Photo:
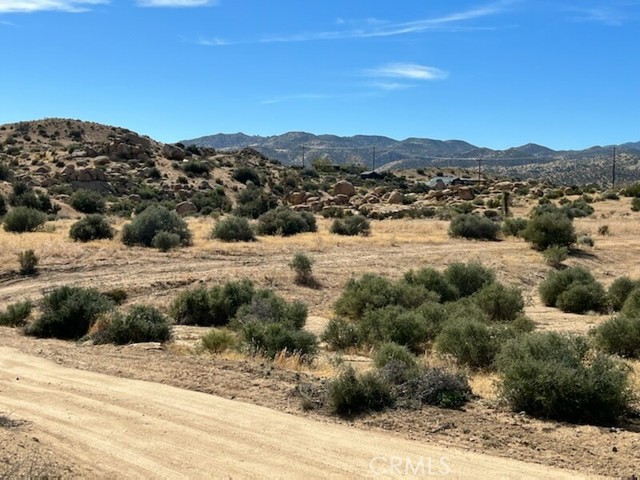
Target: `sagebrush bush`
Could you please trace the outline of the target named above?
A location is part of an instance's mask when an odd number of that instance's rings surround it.
[[[450,224],[449,233],[450,237],[460,237],[468,239],[489,240],[496,240],[501,228],[499,224],[487,218],[472,214],[460,214],[453,218]]]
[[[430,267],[427,267],[416,271],[411,270],[405,273],[404,278],[407,283],[421,285],[430,291],[437,293],[439,296],[439,301],[442,302],[455,301],[459,296],[458,290],[445,278],[444,274]]]
[[[227,216],[216,223],[212,232],[212,237],[225,242],[247,242],[256,240],[255,233],[252,227],[246,218],[234,216]]]
[[[273,235],[292,236],[300,233],[313,232],[317,231],[317,227],[315,217],[310,212],[297,212],[285,207],[281,207],[267,212],[258,218],[258,233],[261,235]]]
[[[253,352],[257,352],[262,354],[269,358],[275,358],[275,356],[283,352],[289,355],[300,355],[304,360],[309,361],[313,359],[317,352],[317,339],[313,333],[295,328],[290,323],[251,321],[242,325],[240,331],[245,341]]]
[[[524,301],[521,291],[516,288],[510,288],[497,282],[495,282],[484,287],[475,294],[474,300],[479,307],[487,314],[490,320],[500,322],[512,321],[522,315],[524,308]]]
[[[201,339],[204,349],[213,353],[220,353],[235,348],[237,344],[237,336],[232,332],[225,329],[212,329],[206,334]]]
[[[130,246],[137,245],[151,247],[155,236],[162,231],[179,235],[181,245],[190,245],[192,236],[185,221],[174,211],[169,211],[164,207],[156,205],[151,205],[135,217],[131,223],[125,225],[122,230],[122,239],[125,244]]]
[[[631,202],[631,210],[635,212],[636,212],[640,211],[640,197],[634,197]]]
[[[112,239],[114,236],[114,231],[104,216],[97,214],[91,214],[74,223],[70,228],[69,235],[74,241],[86,242],[101,239]]]
[[[445,279],[456,289],[461,297],[466,297],[472,295],[485,286],[495,281],[495,275],[493,271],[477,262],[472,262],[465,264],[460,262],[456,262],[451,264],[445,269],[444,274]]]
[[[539,292],[545,306],[557,307],[567,312],[576,313],[583,313],[590,310],[601,311],[607,306],[607,297],[603,287],[594,278],[589,271],[580,266],[559,271],[551,271],[547,277],[539,286]]]
[[[328,347],[333,350],[340,351],[358,345],[360,341],[358,329],[355,323],[345,319],[337,317],[330,320],[321,336],[321,340],[327,343]]]
[[[0,326],[19,327],[26,325],[32,313],[34,305],[30,300],[10,304],[4,312],[0,312]]]
[[[37,337],[50,337],[62,339],[78,339],[86,335],[99,315],[108,311],[113,307],[113,303],[96,289],[67,286],[62,286],[45,295],[41,307],[41,315],[27,328],[26,333]]]
[[[3,181],[9,181],[12,175],[10,167],[5,163],[0,163],[0,180]]]
[[[507,218],[504,222],[502,228],[504,235],[509,236],[521,237],[523,232],[528,225],[528,220],[525,218]]]
[[[178,294],[172,303],[169,310],[171,316],[177,324],[205,326],[210,326],[214,324],[210,303],[210,295],[208,290],[203,287],[186,290]]]
[[[3,221],[4,229],[8,232],[20,233],[36,231],[39,228],[46,222],[47,216],[42,212],[33,208],[23,207],[16,207],[4,216]]]
[[[532,333],[512,340],[504,346],[497,358],[497,365],[502,377],[500,388],[502,396],[506,399],[512,409],[517,412],[523,411],[533,416],[577,423],[589,423],[603,425],[612,425],[626,412],[633,397],[629,382],[629,369],[626,365],[603,354],[590,352],[585,338],[564,336],[557,333]]]
[[[370,372],[358,375],[352,367],[348,367],[336,378],[330,381],[327,388],[329,407],[333,413],[343,416],[351,416],[366,412],[382,410],[393,405],[394,401],[389,383],[376,372]]]
[[[85,189],[80,189],[72,195],[70,203],[75,210],[88,214],[104,213],[106,209],[106,202],[103,196],[96,192]]]
[[[562,267],[562,262],[566,260],[569,255],[569,249],[565,246],[551,246],[544,250],[543,255],[547,264],[548,265],[554,268],[558,268]]]
[[[630,292],[625,301],[621,310],[621,314],[628,317],[640,317],[640,288],[637,288]]]
[[[430,338],[431,329],[424,316],[417,310],[408,310],[396,305],[379,309],[367,311],[359,323],[359,333],[362,341],[374,346],[385,342],[392,342],[406,347],[414,352],[420,352],[424,350],[423,346]]]
[[[455,358],[458,364],[467,366],[473,369],[479,369],[490,368],[493,364],[500,347],[498,338],[489,326],[476,320],[470,319],[461,319],[446,322],[436,340],[436,347],[439,352],[450,355]]]
[[[443,408],[459,408],[471,400],[472,394],[467,377],[461,372],[450,371],[440,368],[432,368],[424,367],[401,372],[405,367],[401,364],[390,362],[381,371],[386,378],[407,378],[393,390],[396,398],[395,405],[401,407],[418,408],[423,405],[433,405]],[[399,376],[397,370],[401,371]]]
[[[50,196],[46,192],[36,191],[32,189],[29,185],[24,182],[20,181],[13,184],[13,192],[9,198],[9,203],[15,207],[25,207],[37,210],[45,213],[49,213],[53,214],[59,211],[60,207],[52,203]]]
[[[302,329],[305,325],[308,313],[308,307],[303,303],[296,300],[289,302],[271,290],[257,290],[250,301],[240,306],[237,311],[234,325],[243,325],[253,323],[280,323],[297,330]]]
[[[346,236],[368,236],[371,230],[370,223],[363,215],[352,215],[341,219],[335,219],[330,228],[330,232],[334,234]]]
[[[19,252],[18,256],[19,264],[19,273],[22,275],[33,275],[37,273],[37,267],[39,262],[39,258],[33,250],[28,250]]]
[[[162,252],[168,252],[168,251],[179,247],[181,243],[181,239],[178,234],[164,231],[160,231],[153,237],[152,244],[153,247],[156,248]]]
[[[248,182],[252,182],[254,185],[259,187],[261,184],[261,179],[259,173],[254,169],[250,167],[242,166],[233,170],[232,177],[233,179],[241,183],[245,184]]]
[[[103,295],[112,301],[116,305],[122,305],[126,301],[128,297],[128,291],[122,288],[114,288],[103,292]]]
[[[374,364],[376,368],[382,368],[391,362],[401,362],[406,368],[413,369],[418,367],[417,358],[406,346],[391,342],[388,342],[380,345],[374,356]]]
[[[0,192],[0,217],[2,217],[7,213],[7,209],[6,202],[3,195]]]
[[[620,311],[622,308],[626,300],[632,291],[640,286],[640,282],[635,281],[627,276],[616,278],[609,287],[607,292],[611,306],[614,311]]]
[[[628,358],[640,358],[640,316],[630,317],[619,315],[608,320],[596,327],[593,332],[598,347],[607,353],[617,355]]]
[[[272,194],[268,193],[257,187],[251,183],[249,183],[246,189],[242,190],[237,196],[237,206],[233,213],[238,216],[247,217],[255,219],[259,218],[261,215],[269,211],[277,208],[278,204],[278,199]]]
[[[544,213],[539,215],[535,215],[528,223],[527,227],[522,232],[522,237],[528,242],[532,244],[533,248],[539,251],[543,251],[552,246],[557,246],[570,248],[577,240],[574,226],[570,218],[561,213]]]
[[[200,213],[205,214],[205,208],[210,212],[218,211],[221,212],[229,212],[232,206],[231,202],[227,197],[223,187],[218,187],[202,192],[197,192],[192,196],[190,200],[196,207]]]
[[[169,319],[157,309],[153,307],[142,305],[134,305],[126,313],[116,312],[112,312],[108,319],[104,324],[103,328],[93,333],[92,336],[94,343],[113,343],[119,345],[134,343],[153,342],[166,342],[172,339],[172,335],[171,328]]]
[[[314,260],[303,252],[297,252],[289,264],[289,266],[295,273],[295,283],[302,285],[310,285],[314,283],[314,280],[312,270]]]

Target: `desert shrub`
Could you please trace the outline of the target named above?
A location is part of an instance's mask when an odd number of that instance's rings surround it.
[[[352,215],[341,219],[335,219],[330,228],[330,232],[334,234],[346,236],[368,236],[370,233],[370,223],[363,215]]]
[[[406,346],[400,345],[392,342],[388,342],[380,345],[374,357],[374,364],[376,368],[382,368],[391,362],[401,362],[406,368],[413,369],[418,368],[417,358]]]
[[[356,324],[343,318],[335,317],[329,321],[325,330],[321,336],[321,340],[327,343],[330,349],[335,350],[343,350],[358,345],[360,341],[358,330]]]
[[[621,310],[625,302],[632,291],[640,286],[640,282],[635,281],[627,276],[623,276],[614,280],[610,286],[607,292],[612,310],[617,311]]]
[[[116,312],[112,313],[103,330],[94,333],[93,337],[95,343],[113,343],[119,345],[134,343],[151,342],[164,342],[169,341],[172,337],[170,322],[168,318],[157,309],[153,307],[142,305],[135,305],[129,309],[126,313]]]
[[[308,212],[296,212],[286,207],[281,207],[265,213],[258,218],[258,233],[261,235],[274,235],[291,236],[301,233],[317,231],[316,221],[314,216]]]
[[[251,183],[237,195],[237,206],[233,213],[240,216],[256,219],[265,213],[278,207],[278,199],[273,195],[264,191]]]
[[[116,305],[122,305],[127,300],[128,294],[126,290],[121,288],[114,288],[103,292],[103,295],[113,302]]]
[[[71,206],[76,210],[88,214],[103,213],[106,209],[106,202],[102,195],[96,192],[85,189],[80,189],[73,194],[71,198]]]
[[[153,247],[156,248],[162,252],[167,252],[180,246],[181,240],[179,234],[164,231],[160,231],[153,237],[152,244]]]
[[[114,231],[104,216],[97,214],[91,214],[74,223],[70,228],[69,235],[74,241],[86,242],[99,239],[112,239],[114,235]]]
[[[628,366],[601,353],[591,353],[584,338],[564,336],[556,333],[531,333],[512,340],[504,346],[497,358],[497,366],[502,375],[501,393],[515,412],[523,411],[533,416],[563,421],[609,425],[617,420],[627,409],[632,397],[628,375]]]
[[[78,339],[86,335],[92,325],[99,315],[108,311],[113,307],[112,302],[95,289],[67,286],[62,286],[45,295],[41,307],[41,315],[27,328],[26,333],[38,337],[50,337],[64,339]]]
[[[560,210],[562,212],[566,214],[570,219],[586,217],[594,213],[594,208],[586,202],[582,200],[577,200],[564,205]]]
[[[301,252],[297,252],[294,256],[292,260],[289,264],[289,266],[295,273],[295,283],[302,285],[309,285],[314,283],[312,268],[314,262],[312,258]]]
[[[467,264],[456,262],[449,265],[444,272],[444,277],[458,292],[461,297],[466,297],[471,295],[483,288],[485,286],[495,281],[495,275],[493,271],[476,262],[471,262]]]
[[[56,213],[59,209],[59,207],[53,204],[50,197],[47,193],[33,190],[31,187],[24,182],[17,182],[13,184],[13,192],[9,198],[9,203],[15,207],[26,207],[46,213]]]
[[[596,343],[600,349],[607,353],[617,355],[628,358],[640,358],[640,316],[630,317],[621,315],[610,319],[596,327],[593,332]]]
[[[208,333],[203,336],[201,340],[204,348],[206,350],[213,353],[221,353],[227,350],[233,349],[237,344],[237,336],[232,332],[225,329],[211,329]]]
[[[256,186],[261,186],[261,180],[260,176],[256,170],[250,167],[242,166],[243,167],[238,167],[233,171],[232,176],[233,179],[241,183],[245,184],[250,181]]]
[[[7,209],[6,202],[3,195],[0,192],[0,217],[2,217],[7,213]]]
[[[9,166],[5,163],[0,163],[0,181],[6,181],[10,180],[11,176],[11,170]]]
[[[227,212],[231,210],[231,202],[228,198],[223,187],[216,187],[218,188],[211,189],[204,192],[198,192],[193,195],[190,200],[196,207],[200,213],[204,213],[204,209],[209,209],[210,212],[215,211]]]
[[[468,239],[491,240],[496,240],[501,228],[499,224],[487,218],[472,214],[459,214],[451,221],[449,229],[449,235],[453,237],[460,237]]]
[[[636,288],[629,294],[625,301],[621,310],[621,314],[628,317],[640,317],[640,288]]]
[[[542,213],[544,214],[534,216],[529,222],[527,226],[522,232],[522,237],[528,242],[532,244],[533,248],[539,251],[543,251],[552,246],[563,246],[569,248],[576,242],[576,233],[572,221],[565,215],[558,213]]]
[[[602,225],[598,227],[598,234],[602,236],[606,236],[610,234],[610,230],[608,225]]]
[[[199,176],[208,177],[211,169],[211,165],[206,161],[202,161],[191,159],[181,164],[181,169],[186,173],[191,174],[195,176]]]
[[[578,244],[590,247],[594,247],[595,246],[595,242],[592,237],[588,234],[584,234],[579,237],[577,241]]]
[[[474,369],[488,368],[492,366],[500,347],[498,338],[489,326],[476,320],[470,319],[458,319],[445,323],[435,342],[437,350],[442,353],[453,356],[458,364],[467,366]]]
[[[521,237],[523,232],[528,225],[528,220],[525,218],[508,218],[503,222],[502,231],[506,236],[510,236]]]
[[[596,281],[589,271],[581,267],[575,267],[560,271],[552,271],[540,285],[538,290],[545,306],[557,307],[567,312],[578,313],[583,313],[590,310],[602,311],[606,304],[606,294],[603,287]]]
[[[317,338],[310,332],[294,328],[289,324],[277,322],[265,322],[254,321],[243,324],[240,331],[252,351],[260,353],[271,359],[282,352],[299,355],[304,359],[308,361],[314,358],[317,352]]]
[[[212,237],[227,242],[247,242],[256,240],[255,234],[253,229],[246,218],[234,216],[227,216],[216,223],[212,232]]]
[[[500,322],[513,321],[523,313],[524,305],[524,301],[521,291],[516,288],[510,288],[499,283],[495,282],[484,287],[476,293],[474,299],[476,303],[488,316],[490,320]]]
[[[569,255],[569,249],[565,246],[551,246],[544,250],[543,255],[547,264],[548,265],[554,268],[559,268],[562,266],[562,262],[566,260]]]
[[[411,270],[405,273],[404,278],[407,283],[421,285],[428,290],[437,293],[439,296],[439,301],[442,302],[455,301],[459,296],[459,291],[452,285],[448,281],[442,273],[430,267],[426,267],[416,271]]]
[[[631,210],[635,212],[636,212],[640,211],[640,197],[634,197],[631,202]]]
[[[205,288],[201,287],[183,291],[175,298],[170,307],[170,315],[177,324],[208,326],[213,324],[211,312],[209,291]]]
[[[329,405],[332,412],[342,416],[351,416],[366,412],[382,410],[393,405],[394,401],[389,383],[376,372],[370,372],[358,375],[352,367],[348,367],[337,377],[329,382],[327,391]]]
[[[0,312],[0,326],[16,327],[20,327],[25,325],[31,316],[34,305],[30,300],[10,304],[4,312]]]
[[[39,262],[39,258],[33,250],[28,250],[19,252],[18,256],[19,264],[19,273],[22,275],[34,275],[37,271],[37,266]]]
[[[26,207],[16,207],[4,216],[3,220],[4,228],[7,232],[22,233],[35,231],[45,223],[47,219],[46,215],[38,210]]]
[[[406,347],[412,351],[417,352],[423,351],[423,345],[430,339],[429,335],[431,331],[424,317],[416,310],[407,310],[395,304],[381,309],[367,311],[359,323],[359,333],[362,341],[372,345],[377,345],[386,342],[392,342]]]
[[[624,190],[624,195],[628,197],[640,198],[640,182],[636,182],[636,183],[627,186]]]
[[[303,303],[296,300],[288,302],[284,299],[270,290],[258,290],[253,296],[249,302],[245,303],[238,308],[234,322],[237,325],[243,325],[253,323],[280,323],[294,329],[301,329],[306,322],[308,311],[307,306]]]
[[[605,200],[619,200],[620,198],[617,192],[613,191],[607,191],[603,193],[602,198]]]
[[[125,225],[122,230],[122,239],[125,244],[130,246],[137,245],[148,247],[152,246],[154,237],[160,232],[167,232],[179,235],[181,245],[190,245],[192,236],[185,221],[175,212],[167,209],[161,206],[151,205],[135,217],[131,223]]]

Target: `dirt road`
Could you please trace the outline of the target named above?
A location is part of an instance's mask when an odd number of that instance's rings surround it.
[[[13,416],[32,422],[42,442],[81,465],[90,466],[95,477],[142,478],[286,478],[387,477],[397,473],[448,478],[580,478],[578,473],[404,440],[389,434],[365,431],[343,425],[327,424],[232,400],[158,384],[120,378],[62,367],[50,361],[23,354],[12,348],[0,347],[0,410],[12,412]]]

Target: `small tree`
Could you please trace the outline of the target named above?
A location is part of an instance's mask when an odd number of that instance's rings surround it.
[[[575,229],[571,220],[565,214],[549,212],[534,216],[529,222],[527,226],[522,232],[522,237],[528,242],[532,244],[533,248],[539,251],[543,251],[552,246],[557,246],[570,248],[576,241],[576,236]]]
[[[302,252],[297,252],[294,256],[292,260],[289,264],[289,267],[296,273],[295,283],[302,285],[309,285],[315,282],[312,272],[312,267],[314,263],[314,260]]]

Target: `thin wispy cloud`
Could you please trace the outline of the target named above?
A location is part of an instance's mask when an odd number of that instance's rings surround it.
[[[634,18],[633,12],[629,11],[634,7],[640,6],[640,1],[623,1],[619,2],[611,2],[605,5],[598,5],[590,7],[574,7],[566,9],[573,14],[573,20],[580,22],[590,22],[599,23],[608,26],[618,27],[623,25],[628,21]]]
[[[213,6],[217,4],[218,0],[137,0],[137,5],[141,7],[170,8],[187,8],[198,7]]]
[[[213,38],[209,39],[201,37],[195,42],[195,43],[199,45],[206,46],[221,46],[228,45],[228,43],[221,39],[217,38]]]
[[[398,91],[413,88],[417,85],[397,82],[392,82],[376,81],[377,82],[372,82],[367,85],[371,87],[379,90],[390,91]]]
[[[367,75],[372,77],[395,78],[413,80],[439,80],[447,78],[448,73],[438,68],[409,63],[391,63],[372,69],[365,71]]]
[[[0,0],[0,13],[29,13],[41,11],[59,11],[75,13],[88,11],[92,6],[109,3],[109,0]]]

